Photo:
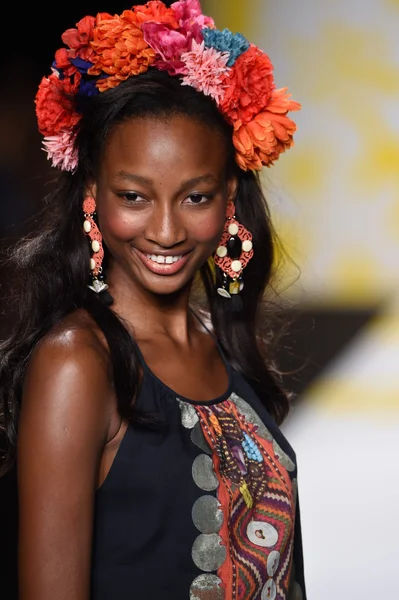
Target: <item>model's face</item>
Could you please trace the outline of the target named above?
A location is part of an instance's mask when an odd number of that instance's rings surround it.
[[[226,179],[226,151],[223,141],[208,128],[186,117],[176,116],[165,121],[154,118],[134,119],[125,123],[112,132],[105,153],[99,178],[91,190],[96,200],[100,229],[111,256],[110,270],[115,274],[119,271],[146,290],[158,294],[173,294],[187,285],[217,247],[223,230],[227,200],[234,199],[236,181]]]

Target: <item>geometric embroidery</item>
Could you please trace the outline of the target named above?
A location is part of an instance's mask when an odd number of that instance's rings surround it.
[[[217,404],[192,405],[178,400],[186,428],[195,428],[195,434],[190,437],[198,446],[210,450],[196,457],[193,466],[193,477],[196,484],[205,492],[216,491],[216,498],[205,495],[199,498],[193,509],[193,520],[197,527],[203,530],[194,542],[192,553],[193,561],[204,574],[196,578],[190,589],[190,600],[287,600],[291,573],[295,516],[295,494],[287,467],[292,471],[293,462],[280,448],[252,408],[241,398],[234,393],[230,398]]]

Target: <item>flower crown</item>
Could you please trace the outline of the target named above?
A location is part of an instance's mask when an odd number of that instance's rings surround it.
[[[65,46],[56,52],[51,74],[41,80],[35,101],[39,132],[44,136],[43,147],[54,167],[73,172],[78,165],[78,154],[75,146],[76,128],[81,116],[78,111],[79,97],[94,95],[115,87],[128,78],[145,72],[150,68],[167,71],[170,75],[179,77],[182,85],[188,85],[214,99],[220,112],[233,127],[233,141],[236,151],[236,161],[243,170],[260,170],[262,165],[269,166],[287,149],[291,147],[296,126],[286,113],[302,108],[299,104],[291,100],[286,88],[276,89],[273,74],[273,66],[268,56],[238,33],[217,29],[212,19],[202,14],[199,0],[180,0],[167,7],[162,1],[152,0],[143,5],[137,5],[119,15],[100,13],[82,18],[74,28],[66,30],[61,37]]]

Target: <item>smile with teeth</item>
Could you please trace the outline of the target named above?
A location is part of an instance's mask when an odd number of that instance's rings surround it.
[[[156,255],[152,254],[146,254],[147,259],[148,258],[154,262],[160,264],[172,264],[176,262],[177,262],[183,258],[183,255],[173,256]]]

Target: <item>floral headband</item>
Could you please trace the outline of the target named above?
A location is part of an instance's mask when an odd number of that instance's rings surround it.
[[[154,0],[142,5],[137,5],[119,15],[99,13],[95,17],[86,16],[77,23],[75,28],[66,30],[61,38],[65,46],[56,52],[51,74],[41,80],[35,101],[39,132],[44,136],[43,147],[54,167],[73,172],[78,165],[78,154],[75,146],[76,128],[81,116],[77,110],[79,97],[94,95],[115,87],[128,78],[153,68],[167,71],[170,75],[180,77],[182,85],[188,85],[213,98],[220,112],[233,127],[233,141],[236,151],[236,161],[243,170],[259,170],[274,163],[282,152],[291,147],[296,126],[286,113],[301,109],[300,104],[291,100],[286,88],[276,89],[273,74],[273,66],[267,54],[248,42],[241,34],[217,29],[212,19],[202,14],[199,0],[180,0],[167,7],[162,1]]]

